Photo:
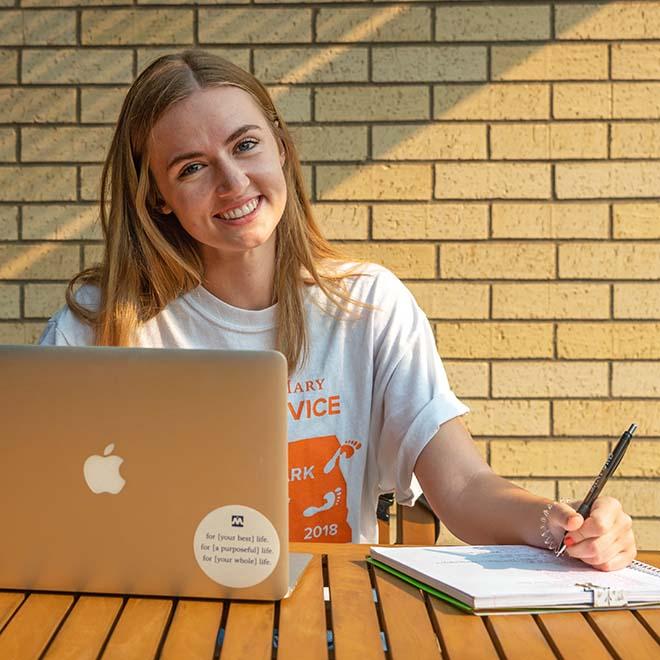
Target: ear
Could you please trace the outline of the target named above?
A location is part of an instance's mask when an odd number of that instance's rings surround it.
[[[161,213],[166,215],[173,212],[172,208],[164,201],[159,192],[156,192],[156,196],[157,198],[156,202],[155,209]]]

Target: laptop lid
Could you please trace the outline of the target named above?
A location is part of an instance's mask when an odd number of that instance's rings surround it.
[[[222,598],[279,599],[288,589],[288,509],[287,478],[286,359],[277,352],[79,347],[0,346],[0,501],[4,515],[0,543],[0,588],[10,588]]]

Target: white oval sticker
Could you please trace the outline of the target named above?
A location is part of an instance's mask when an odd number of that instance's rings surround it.
[[[194,535],[194,555],[200,567],[209,578],[224,586],[241,588],[253,586],[261,582],[271,574],[278,562],[280,553],[280,543],[276,530],[270,521],[257,510],[241,505],[227,505],[214,510],[205,516],[199,524]]]

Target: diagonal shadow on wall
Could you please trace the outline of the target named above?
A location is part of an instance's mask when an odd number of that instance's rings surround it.
[[[292,122],[307,175],[310,195],[319,214],[326,207],[369,205],[382,200],[394,204],[411,201],[427,204],[427,224],[432,225],[441,203],[448,200],[477,201],[463,197],[461,190],[428,185],[429,195],[407,194],[405,180],[414,181],[419,175],[431,178],[433,167],[441,162],[488,162],[485,135],[475,142],[473,129],[485,132],[488,125],[504,118],[499,104],[508,103],[506,120],[550,122],[550,87],[554,79],[550,61],[565,44],[553,37],[551,2],[533,7],[534,25],[520,24],[515,39],[492,41],[482,37],[476,42],[452,42],[453,25],[436,25],[438,32],[447,31],[443,42],[396,43],[396,35],[411,30],[410,6],[383,6],[358,22],[344,15],[323,25],[326,33],[339,33],[330,44],[289,44],[283,48],[255,49],[255,74],[273,89],[274,102],[286,105],[286,90],[310,90],[315,99],[316,120]],[[73,201],[82,211],[57,227],[56,233],[35,242],[17,241],[30,248],[0,264],[0,281],[29,281],[40,261],[63,241],[100,238],[89,204]],[[365,129],[360,133],[364,146],[327,144],[327,154],[312,153],[309,129],[327,130],[338,124],[346,128],[371,126],[373,144],[369,153]],[[580,40],[580,30],[606,3],[562,7],[560,36]],[[215,26],[238,43],[246,35],[258,36],[250,22],[249,7]],[[323,225],[334,240],[365,240],[373,237],[364,218],[342,235],[332,231],[332,214]],[[330,120],[319,119],[329,101],[327,91],[345,90],[346,108]],[[58,81],[58,61],[44,61],[33,79]],[[356,112],[350,110],[351,94],[365,92],[373,94],[376,105],[365,104]],[[45,142],[36,146],[39,161],[61,165],[53,148]],[[389,107],[377,107],[382,90],[393,91]],[[392,46],[412,56],[405,63],[393,56]],[[532,60],[536,74],[527,84],[522,82]],[[518,115],[511,116],[512,95],[517,95]],[[141,65],[147,65],[149,50],[144,49]],[[370,55],[372,72],[370,82],[366,75]],[[87,171],[95,166],[82,162],[75,162]],[[12,190],[12,181],[4,181],[4,190]],[[534,199],[552,200],[549,195],[542,194]],[[347,150],[353,151],[351,159],[344,157]],[[509,20],[515,22],[516,5]],[[107,62],[112,74],[113,60]],[[3,201],[12,201],[10,192]],[[232,50],[222,51],[231,58]],[[361,197],[360,190],[370,191]]]

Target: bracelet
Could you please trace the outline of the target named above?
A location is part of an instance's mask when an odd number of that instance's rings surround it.
[[[561,498],[561,501],[550,502],[544,509],[540,518],[540,534],[546,547],[553,552],[557,550],[560,546],[554,538],[549,528],[549,518],[551,509],[555,504],[564,503],[568,504],[567,498]]]
[[[545,546],[550,550],[554,552],[558,549],[558,547],[549,529],[548,524],[550,511],[556,502],[550,502],[544,509],[540,518],[540,533]]]

